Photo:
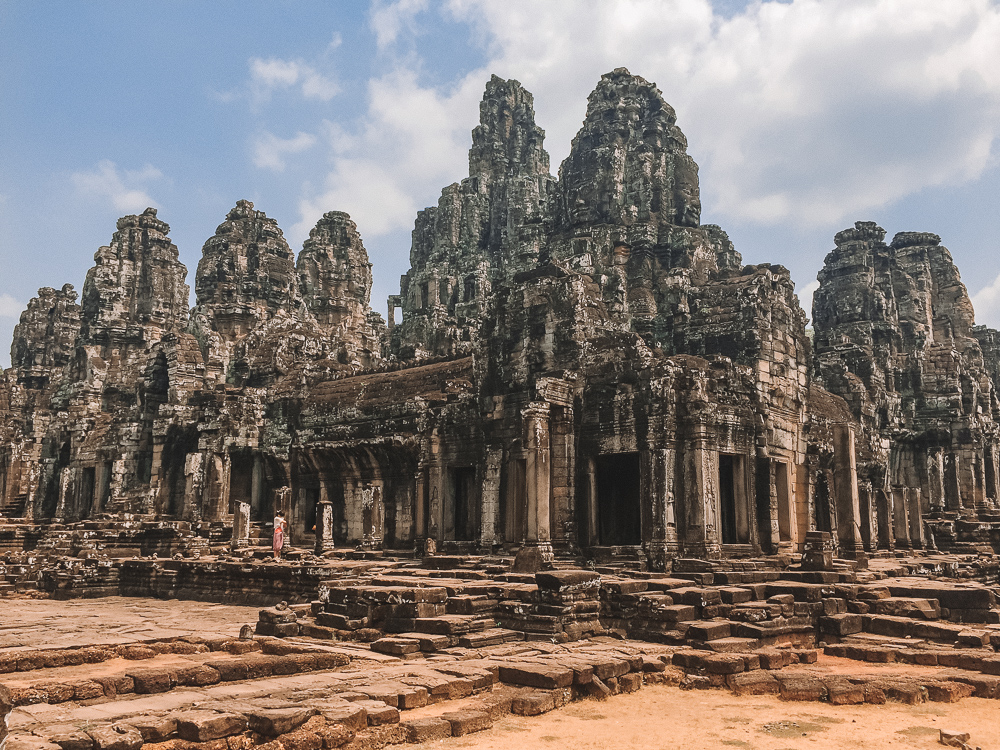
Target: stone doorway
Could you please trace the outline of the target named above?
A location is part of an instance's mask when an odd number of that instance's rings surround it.
[[[449,470],[450,477],[448,497],[444,511],[444,523],[445,539],[457,541],[473,541],[477,538],[478,527],[477,518],[476,467],[454,467]]]
[[[746,483],[745,458],[739,455],[719,454],[719,490],[722,544],[750,544],[751,516]]]
[[[639,452],[597,456],[596,460],[598,541],[600,546],[625,546],[640,545],[642,541],[641,534],[640,472]]]

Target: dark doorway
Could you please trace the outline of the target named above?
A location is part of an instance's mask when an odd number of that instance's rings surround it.
[[[302,531],[307,535],[314,533],[317,516],[317,507],[320,497],[320,489],[317,487],[308,487],[300,494],[304,505],[297,509],[297,514],[300,520]]]
[[[253,458],[247,453],[233,453],[230,457],[230,513],[235,512],[235,503],[242,502],[250,504],[252,500],[253,486]]]
[[[995,500],[997,488],[996,477],[995,452],[993,445],[988,445],[984,454],[984,469],[986,486],[985,491],[988,499]]]
[[[527,536],[526,513],[527,498],[526,491],[526,459],[512,459],[506,464],[505,483],[501,497],[503,503],[502,514],[504,521],[504,541],[514,544],[523,542]]]
[[[719,485],[722,544],[749,544],[751,537],[751,514],[748,501],[746,482],[745,459],[741,455],[719,454]]]
[[[456,541],[474,541],[477,536],[478,528],[475,503],[476,495],[475,489],[476,471],[475,467],[457,467],[451,469],[451,494],[450,513],[446,513],[445,521],[446,531],[452,531],[450,538]]]
[[[817,531],[831,531],[830,494],[830,485],[825,471],[820,471],[817,475],[814,491],[815,527]]]
[[[755,495],[758,531],[762,550],[771,554],[776,552],[774,541],[772,537],[771,516],[771,461],[767,458],[758,458],[756,462],[755,483]]]
[[[79,519],[88,519],[92,511],[95,492],[96,472],[94,467],[85,467],[82,471],[82,482],[80,491],[79,508]]]
[[[605,546],[641,545],[640,472],[639,453],[625,453],[598,456],[596,461],[598,514],[598,534],[599,544]]]

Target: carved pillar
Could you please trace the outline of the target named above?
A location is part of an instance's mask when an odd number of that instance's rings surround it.
[[[481,497],[481,503],[480,546],[484,549],[491,549],[497,542],[497,532],[499,509],[501,464],[503,455],[501,449],[491,448],[487,450],[485,472]]]
[[[922,503],[921,490],[918,488],[907,488],[906,495],[908,510],[909,537],[912,546],[921,548],[925,545],[923,528],[924,527],[921,507]]]
[[[945,483],[944,456],[942,448],[936,448],[928,453],[927,460],[928,482],[930,493],[928,500],[931,512],[939,513],[945,510]]]
[[[944,488],[946,511],[961,512],[963,508],[963,494],[961,490],[960,469],[960,459],[956,453],[947,453],[944,458]]]
[[[587,536],[585,543],[589,546],[596,546],[600,543],[598,508],[598,495],[596,469],[596,459],[592,457],[587,459],[586,470],[586,502]]]
[[[315,555],[321,555],[326,552],[331,551],[335,548],[333,533],[333,504],[329,500],[323,499],[317,503],[316,511],[315,532]]]
[[[73,470],[69,467],[65,467],[60,471],[59,480],[59,490],[58,501],[54,517],[56,519],[65,519],[70,512],[71,500],[71,495],[74,487],[73,476]]]
[[[989,507],[987,500],[986,472],[985,467],[985,455],[981,454],[977,454],[973,465],[974,477],[974,501],[977,511],[986,511]]]
[[[878,546],[883,549],[895,550],[895,537],[893,531],[893,513],[891,497],[887,491],[883,489],[874,490],[877,516],[877,528]]]
[[[265,472],[264,462],[259,455],[255,455],[253,459],[253,463],[251,485],[251,505],[253,510],[259,514],[259,518],[266,518],[269,512],[264,506]],[[276,507],[271,510],[273,516],[273,511],[279,509]]]
[[[524,443],[526,447],[527,509],[527,544],[539,547],[546,559],[551,559],[552,555],[549,512],[551,484],[551,475],[549,433],[549,404],[542,402],[533,402],[521,412],[524,422]]]
[[[414,549],[420,551],[424,548],[423,542],[427,536],[427,516],[426,512],[427,492],[427,485],[424,468],[420,467],[415,475],[414,508]]]
[[[204,476],[203,463],[203,454],[199,452],[193,452],[186,455],[184,472],[185,476],[185,487],[182,514],[182,518],[188,519],[199,520],[203,517],[205,509],[202,502],[203,494],[203,480]]]
[[[714,463],[712,453],[708,448],[708,426],[700,421],[692,425],[693,434],[684,456],[683,497],[686,511],[684,528],[685,554],[702,555],[711,558],[721,556],[716,506],[717,500],[717,484],[712,477]]]
[[[440,438],[436,430],[430,438],[429,493],[429,499],[428,506],[429,512],[427,536],[433,538],[439,543],[443,541],[444,527],[444,506],[446,473],[443,466],[443,457],[441,451]]]
[[[656,569],[662,570],[666,569],[671,559],[679,554],[679,546],[673,504],[673,450],[662,449],[651,452],[651,477],[650,481],[651,513],[651,532],[649,544],[649,554],[650,562],[655,564]]]
[[[242,549],[248,546],[250,523],[250,504],[242,501],[237,501],[232,523],[232,537],[231,544],[233,551]]]
[[[900,487],[896,487],[891,490],[893,526],[894,536],[897,546],[904,547],[910,547],[909,530],[908,509],[905,494],[906,490]]]
[[[844,555],[855,557],[863,553],[864,549],[860,526],[860,504],[856,465],[855,438],[853,426],[849,424],[839,424],[834,426],[834,481],[836,498],[838,542]]]
[[[550,409],[550,423],[551,499],[550,517],[552,525],[551,534],[553,546],[562,553],[573,553],[579,550],[579,541],[576,529],[576,517],[574,504],[575,492],[575,444],[573,432],[573,407],[553,405]]]

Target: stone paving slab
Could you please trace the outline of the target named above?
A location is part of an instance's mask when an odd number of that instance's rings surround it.
[[[91,645],[118,645],[159,638],[175,638],[196,633],[205,638],[236,637],[242,625],[257,622],[259,608],[175,600],[164,601],[126,597],[104,597],[106,598],[62,601],[35,599],[18,599],[15,606],[5,607],[0,633],[0,650],[18,648],[43,649],[77,647]]]

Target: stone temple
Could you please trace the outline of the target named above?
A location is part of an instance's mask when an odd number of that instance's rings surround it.
[[[820,274],[809,327],[787,268],[745,263],[721,227],[701,224],[698,171],[672,109],[652,83],[619,68],[599,81],[569,155],[553,178],[530,95],[516,80],[489,80],[469,153],[469,174],[415,218],[408,270],[382,316],[370,304],[373,271],[357,224],[336,209],[322,216],[297,254],[265,212],[240,199],[205,243],[191,290],[167,225],[153,208],[121,219],[82,285],[40,289],[14,329],[10,368],[0,373],[0,599],[11,599],[0,632],[0,750],[355,750],[434,740],[485,729],[506,713],[536,715],[582,697],[601,699],[656,683],[846,704],[1000,698],[1000,399],[1000,332],[975,324],[972,304],[947,249],[933,233],[886,231],[866,221],[838,233]],[[198,601],[230,606],[228,618],[261,605],[256,626],[191,615]],[[100,605],[72,602],[74,617],[48,617],[28,598],[100,598]],[[281,561],[271,558],[272,523],[278,510],[288,519],[288,546]],[[153,608],[157,623],[134,624],[143,606]],[[965,748],[968,732],[940,737]]]
[[[586,119],[554,179],[528,91],[496,76],[487,84],[469,154],[469,175],[416,217],[408,270],[384,318],[370,306],[371,266],[358,228],[344,212],[325,213],[296,257],[274,220],[241,199],[203,246],[190,310],[185,268],[156,209],[120,219],[108,246],[98,249],[79,298],[71,285],[41,289],[20,318],[1,386],[2,438],[0,442],[0,543],[7,549],[42,548],[76,528],[127,529],[130,544],[172,553],[249,540],[281,509],[288,515],[292,545],[423,551],[429,539],[440,553],[493,554],[538,547],[542,558],[586,559],[664,571],[678,558],[740,558],[803,553],[810,532],[828,532],[825,543],[844,559],[897,548],[987,551],[1000,539],[997,378],[1000,374],[1000,333],[974,324],[972,304],[948,252],[933,233],[902,232],[886,244],[884,230],[866,221],[840,233],[819,277],[811,335],[786,268],[745,264],[721,227],[700,224],[699,175],[673,111],[653,84],[620,68],[603,77],[589,99]]]

